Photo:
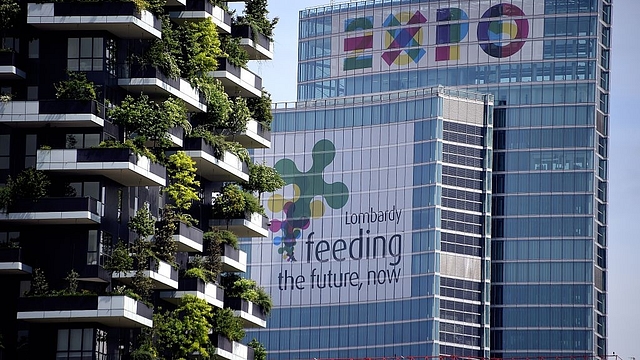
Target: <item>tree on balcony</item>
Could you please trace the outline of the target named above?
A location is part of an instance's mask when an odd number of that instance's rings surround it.
[[[56,88],[56,98],[70,100],[96,100],[97,96],[96,89],[94,83],[88,80],[85,73],[67,71],[68,80],[63,80],[53,86]]]
[[[281,188],[286,184],[276,169],[269,166],[264,163],[260,164],[255,164],[251,163],[250,168],[249,181],[242,183],[242,188],[247,191],[253,192],[258,194],[259,201],[263,192],[273,192]]]
[[[278,16],[272,19],[267,18],[269,12],[267,8],[268,4],[268,0],[245,0],[245,7],[243,11],[243,15],[238,17],[238,23],[243,24],[250,25],[253,31],[261,33],[271,40],[273,40],[274,33],[273,31],[279,20]]]
[[[182,72],[183,76],[194,85],[198,85],[202,77],[211,72],[215,71],[218,65],[217,58],[222,56],[222,52],[216,26],[209,18],[198,21],[188,21],[183,24],[180,29],[180,42],[182,46],[183,65]]]
[[[225,273],[221,278],[221,284],[225,289],[225,296],[239,298],[252,302],[261,307],[264,314],[267,315],[270,313],[272,306],[272,300],[270,295],[262,287],[258,286],[255,280],[243,278],[234,273]]]
[[[247,99],[247,105],[250,111],[252,118],[262,124],[265,128],[270,129],[273,116],[271,109],[272,102],[270,93],[263,89],[261,97],[257,98],[251,98]]]
[[[0,210],[9,211],[11,204],[18,200],[29,200],[36,201],[41,198],[47,196],[51,182],[48,177],[44,172],[32,168],[28,168],[19,173],[15,180],[9,176],[6,181],[6,185],[0,189]]]
[[[237,67],[247,68],[247,65],[249,60],[249,56],[246,50],[243,49],[240,45],[240,38],[232,36],[227,34],[228,35],[220,35],[221,49],[223,53],[223,57],[227,58],[228,62]]]
[[[226,219],[228,223],[232,219],[244,218],[249,213],[257,213],[264,214],[264,209],[260,204],[257,198],[252,194],[246,191],[244,191],[236,184],[228,184],[223,187],[219,196],[215,198],[212,209],[214,218],[221,219]]]
[[[221,335],[232,341],[239,341],[243,339],[245,335],[245,329],[244,331],[242,320],[235,316],[232,310],[228,308],[218,308],[214,310],[212,321],[212,329],[213,333]]]
[[[254,360],[266,360],[267,358],[267,352],[265,346],[261,343],[255,338],[253,338],[248,344],[248,346],[252,348],[254,351]]]
[[[130,220],[128,225],[130,229],[136,233],[138,237],[134,242],[132,249],[134,264],[136,271],[134,278],[132,280],[132,285],[136,294],[138,294],[143,300],[148,301],[152,291],[152,280],[143,273],[148,267],[148,261],[154,255],[152,251],[152,245],[148,238],[154,234],[155,227],[155,223],[149,210],[149,206],[146,202]]]

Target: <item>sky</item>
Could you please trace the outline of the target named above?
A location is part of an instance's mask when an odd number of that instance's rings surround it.
[[[615,353],[624,360],[634,357],[640,358],[640,269],[634,267],[640,259],[640,109],[640,63],[640,41],[636,35],[637,28],[633,24],[639,20],[640,0],[616,0],[612,3],[614,7],[612,60],[610,142],[608,236],[608,304],[609,318],[608,322],[609,354]],[[298,11],[304,8],[327,4],[330,0],[270,0],[269,8],[270,16],[276,16],[280,19],[275,29],[274,60],[253,63],[249,65],[262,79],[266,90],[270,92],[274,101],[296,101],[296,87]]]

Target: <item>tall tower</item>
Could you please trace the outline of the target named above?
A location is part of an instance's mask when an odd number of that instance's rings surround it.
[[[472,332],[456,321],[475,316],[490,316],[490,348],[492,357],[595,356],[607,354],[606,316],[607,190],[611,24],[611,2],[607,0],[515,0],[501,3],[488,1],[352,1],[307,9],[300,11],[298,101],[326,100],[431,87],[439,85],[493,94],[495,102],[492,137],[493,153],[486,158],[492,167],[491,234],[491,279],[490,312],[473,311],[473,307],[459,306],[452,310],[455,329]],[[297,115],[278,114],[274,130],[299,132],[309,127],[333,126],[329,109],[319,115],[302,108]],[[286,327],[290,334],[267,342],[272,349],[314,348],[316,335],[303,327]],[[447,322],[442,315],[438,321],[439,335],[434,354],[464,355],[466,346],[450,347],[447,340]],[[444,236],[436,242],[441,254],[448,248],[466,249],[475,245]],[[450,282],[441,280],[434,286],[440,297],[440,312],[447,310]],[[453,281],[453,294],[465,295],[468,283]],[[297,315],[301,308],[279,309],[282,318]],[[370,337],[354,328],[344,335]],[[354,112],[352,118],[355,123],[370,116]],[[444,215],[436,227],[444,231],[447,225]],[[432,350],[426,347],[413,355],[430,355]],[[462,345],[464,337],[453,337],[452,343]],[[295,144],[313,141],[301,136]],[[329,346],[340,348],[340,343],[329,342]],[[390,328],[387,337],[397,336]],[[482,305],[473,299],[468,304]]]

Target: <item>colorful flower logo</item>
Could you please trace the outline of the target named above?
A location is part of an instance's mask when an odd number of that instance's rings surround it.
[[[501,18],[494,20],[480,22],[478,26],[477,35],[480,45],[484,52],[493,57],[498,58],[503,58],[511,56],[521,50],[525,43],[529,35],[529,23],[527,19],[504,20],[505,17],[520,17],[527,16],[521,9],[514,5],[502,3],[491,7],[483,14],[482,18]]]

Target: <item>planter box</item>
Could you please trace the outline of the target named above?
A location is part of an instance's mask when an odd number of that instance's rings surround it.
[[[232,341],[221,335],[212,335],[211,338],[212,343],[216,348],[213,355],[216,359],[237,360],[241,359],[252,360],[254,359],[254,350],[251,348],[238,342]]]
[[[258,97],[262,96],[262,79],[249,70],[232,65],[227,58],[218,58],[218,68],[211,75],[215,78],[221,81],[225,89],[228,94],[236,94],[239,92],[241,97]]]
[[[258,213],[252,213],[246,212],[242,218],[222,219],[214,218],[209,221],[209,226],[227,230],[232,232],[239,237],[268,237],[268,222],[267,218]]]
[[[240,38],[240,46],[247,51],[250,60],[273,60],[273,42],[260,32],[254,32],[250,25],[232,25],[231,32],[232,36]]]
[[[8,213],[0,213],[0,222],[8,222],[20,224],[54,224],[58,225],[75,224],[99,224],[101,221],[101,204],[96,200],[90,197],[77,198],[67,197],[61,198],[41,198],[36,201],[26,200],[22,200],[18,201],[11,206]]]
[[[73,2],[71,3],[29,3],[27,7],[27,23],[41,30],[53,30],[58,31],[63,30],[86,31],[108,31],[120,38],[129,39],[148,39],[161,38],[161,21],[146,10],[138,11],[134,3],[130,2]]]
[[[188,20],[200,20],[209,18],[217,27],[219,32],[229,34],[231,31],[231,23],[232,25],[231,15],[220,7],[214,6],[207,0],[187,0],[185,10],[181,9],[173,11],[170,11],[170,17],[177,22],[182,22]]]
[[[37,323],[66,323],[70,322],[83,323],[98,323],[108,326],[119,328],[133,328],[152,327],[152,321],[153,311],[144,304],[121,294],[120,296],[65,296],[43,297],[29,297],[21,298],[18,304],[17,319]]]
[[[104,121],[105,117],[105,111],[103,105],[95,101],[63,100],[42,100],[40,101],[12,101],[5,103],[0,103],[0,123],[13,127],[26,127],[52,125],[56,127],[102,127],[110,123]]]
[[[237,182],[248,181],[249,177],[249,171],[248,164],[242,161],[235,155],[227,151],[224,152],[221,158],[216,158],[214,149],[201,138],[187,138],[184,142],[184,152],[196,162],[197,174],[211,181],[218,181],[222,182],[231,181]]]
[[[177,225],[176,233],[173,236],[174,241],[178,243],[178,251],[185,252],[203,252],[203,231],[194,226],[190,227],[180,221]]]
[[[221,254],[222,270],[224,272],[246,272],[247,262],[247,255],[244,251],[238,250],[227,244],[223,244],[221,248],[222,256]]]
[[[176,304],[178,304],[185,295],[192,295],[204,300],[211,305],[216,307],[223,308],[224,304],[224,292],[222,288],[212,283],[206,283],[202,280],[198,278],[180,278],[179,283],[178,290],[172,291],[164,291],[160,292],[160,297],[166,301]]]
[[[145,276],[149,277],[152,281],[152,289],[178,289],[178,271],[169,264],[163,261],[157,261],[154,259],[150,259],[147,268],[144,272]],[[132,270],[125,272],[115,272],[111,275],[113,279],[117,279],[121,282],[130,285],[137,271]]]
[[[24,57],[17,53],[12,51],[10,52],[6,52],[2,51],[0,54],[0,80],[20,80],[26,78]]]
[[[22,248],[2,248],[0,251],[0,275],[26,274],[30,274],[32,272],[32,268],[24,263],[22,257]]]
[[[90,175],[101,175],[111,179],[125,186],[166,186],[166,170],[164,166],[151,162],[147,157],[135,155],[132,150],[127,148],[96,148],[94,149],[70,149],[38,150],[36,168],[40,170],[62,172],[69,174]]]
[[[225,298],[224,305],[226,307],[234,310],[234,314],[242,319],[245,328],[266,328],[266,316],[264,313],[262,308],[254,303],[240,298]]]
[[[271,132],[260,123],[254,120],[248,120],[246,129],[240,133],[232,134],[225,137],[230,141],[235,141],[239,143],[244,147],[248,149],[265,148],[270,148],[271,144]]]

